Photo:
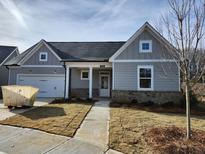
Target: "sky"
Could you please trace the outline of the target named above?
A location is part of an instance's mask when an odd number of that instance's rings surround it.
[[[18,47],[21,53],[28,48],[42,39],[49,41],[61,41],[65,42],[70,41],[125,41],[141,26],[147,21],[154,26],[162,13],[166,12],[168,5],[167,0],[0,0],[0,45],[13,45]]]

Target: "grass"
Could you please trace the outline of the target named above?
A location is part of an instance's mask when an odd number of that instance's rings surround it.
[[[44,131],[50,133],[71,137],[73,137],[76,131],[80,126],[85,117],[90,110],[93,104],[92,102],[87,102],[83,101],[77,102],[71,102],[67,103],[67,102],[56,101],[53,103],[49,104],[45,106],[38,107],[26,112],[20,114],[9,118],[2,121],[0,121],[0,124],[16,126],[21,127],[31,128]]]
[[[186,121],[185,114],[165,113],[159,113],[148,111],[142,110],[135,106],[129,105],[124,104],[124,105],[115,104],[111,104],[110,117],[110,127],[109,146],[110,148],[126,153],[155,153],[153,150],[152,145],[147,143],[147,138],[145,137],[146,135],[152,128],[167,127],[175,125],[177,127],[183,128],[186,124]],[[193,116],[191,120],[192,124],[192,128],[195,129],[204,131],[205,129],[205,116]]]

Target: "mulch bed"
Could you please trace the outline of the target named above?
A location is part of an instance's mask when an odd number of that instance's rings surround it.
[[[150,112],[159,113],[172,113],[177,114],[177,113],[181,114],[185,114],[186,113],[186,109],[181,107],[175,106],[171,106],[163,107],[159,105],[154,105],[146,106],[138,104],[130,103],[118,103],[112,102],[110,105],[110,107],[123,107],[133,109],[137,109],[146,111]],[[203,115],[201,116],[205,115],[205,110],[196,108],[192,108],[191,111],[191,115],[195,115],[199,116]]]
[[[186,137],[186,131],[184,128],[174,127],[176,126],[173,126],[169,127],[160,127],[154,128],[150,130],[145,134],[144,134],[147,142],[153,149],[155,151],[159,153],[168,154],[183,154],[181,153],[188,154],[204,154],[205,152],[205,131],[197,130],[192,130],[191,134],[191,139],[187,140],[185,139]]]

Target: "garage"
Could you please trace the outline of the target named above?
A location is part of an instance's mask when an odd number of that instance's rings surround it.
[[[61,75],[50,75],[36,74],[38,75],[30,74],[18,74],[17,77],[17,84],[20,85],[27,85],[39,88],[39,91],[37,97],[63,97],[64,95],[64,86],[65,78],[63,74]]]

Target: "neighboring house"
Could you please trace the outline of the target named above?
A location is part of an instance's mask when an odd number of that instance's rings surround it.
[[[9,71],[6,67],[7,66],[4,66],[5,63],[18,55],[19,55],[18,48],[14,46],[0,46],[0,86],[4,85],[8,85]],[[0,98],[2,98],[2,94],[1,89],[0,87]]]
[[[158,103],[162,103],[165,101],[178,101],[180,97],[180,77],[179,70],[175,62],[167,48],[170,44],[148,23],[146,22],[132,37],[125,42],[49,42],[42,40],[15,58],[6,63],[10,70],[9,84],[30,85],[41,88],[40,89],[38,97],[68,97],[72,96],[81,97],[111,97],[116,100],[121,100],[131,101],[132,99],[136,99],[140,102],[145,101],[153,101]]]

